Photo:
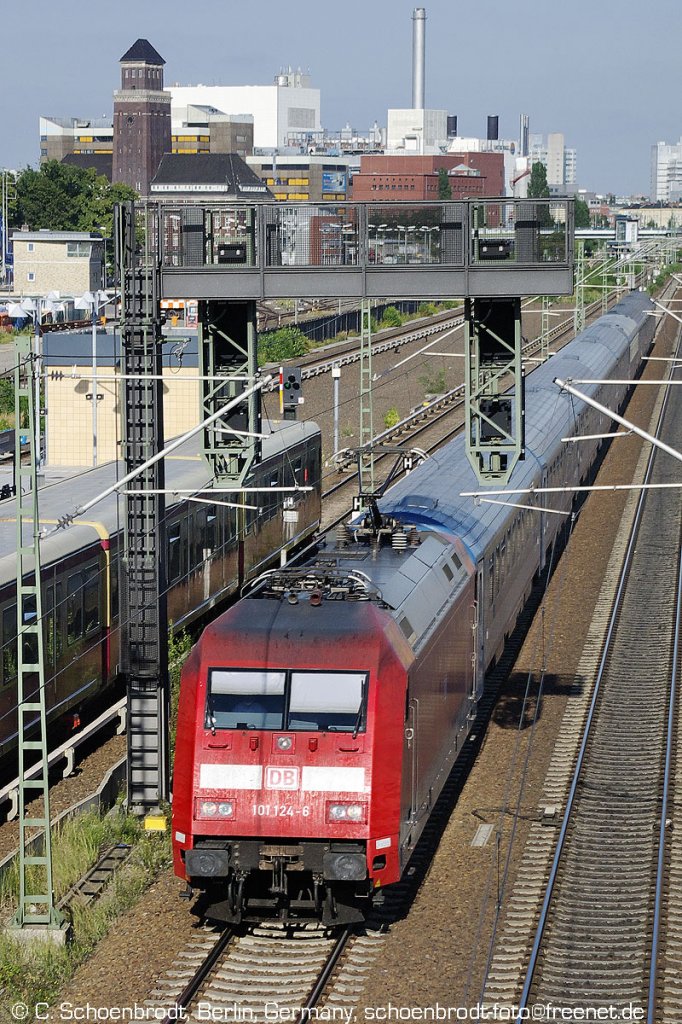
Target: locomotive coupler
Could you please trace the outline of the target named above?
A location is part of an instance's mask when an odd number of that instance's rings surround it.
[[[288,896],[288,889],[285,862],[283,858],[278,857],[273,860],[272,869],[272,881],[270,890],[273,895]]]

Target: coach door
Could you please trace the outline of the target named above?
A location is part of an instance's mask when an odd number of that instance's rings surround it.
[[[406,709],[404,735],[401,812],[401,827],[400,842],[401,848],[408,844],[407,853],[411,852],[409,837],[413,827],[416,823],[419,804],[418,781],[418,749],[419,733],[418,729],[419,701],[415,698],[410,698],[409,691],[406,700]]]

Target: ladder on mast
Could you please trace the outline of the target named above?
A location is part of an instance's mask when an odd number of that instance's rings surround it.
[[[18,909],[11,930],[35,929],[36,934],[52,932],[59,942],[65,933],[64,919],[54,904],[47,736],[43,618],[40,554],[40,533],[35,426],[40,410],[36,409],[34,384],[39,367],[30,350],[30,338],[16,336],[15,392],[15,468],[17,547],[17,638],[16,643],[19,782],[19,890]],[[42,849],[27,853],[27,842],[35,831],[43,831]],[[28,760],[36,753],[40,768],[32,778],[27,777]],[[19,429],[22,405],[28,408],[27,436]],[[29,450],[27,462],[22,461],[22,436],[26,436]],[[26,537],[30,528],[32,540]]]

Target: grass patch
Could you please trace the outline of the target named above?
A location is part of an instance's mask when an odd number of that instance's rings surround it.
[[[122,815],[103,818],[94,813],[81,816],[64,826],[53,838],[53,857],[57,898],[68,890],[96,860],[102,848],[118,841],[133,842],[134,849],[129,860],[116,875],[102,897],[92,905],[74,905],[71,910],[72,938],[66,946],[60,947],[41,942],[30,944],[16,943],[9,935],[0,935],[0,989],[2,993],[0,1021],[9,1020],[8,1008],[15,1002],[22,1001],[30,1006],[40,1002],[53,1003],[78,966],[89,956],[117,918],[135,904],[161,869],[170,863],[170,834],[144,833],[139,819]],[[2,893],[3,909],[8,919],[13,915],[19,873],[13,872],[5,882]],[[14,900],[11,882],[12,876],[15,881]]]
[[[418,378],[419,383],[424,387],[425,394],[440,394],[446,391],[447,387],[445,370],[442,369],[433,374],[424,374]]]
[[[103,850],[117,843],[135,843],[141,835],[141,826],[138,819],[120,814],[103,817],[98,812],[89,812],[69,820],[53,829],[52,839],[53,867],[53,884],[56,900],[61,899],[68,891],[97,860]],[[0,908],[4,914],[15,912],[19,888],[19,869],[16,861],[0,878]],[[43,892],[40,868],[29,868],[28,884],[34,890],[39,884]]]

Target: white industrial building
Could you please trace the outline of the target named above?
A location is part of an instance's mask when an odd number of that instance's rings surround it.
[[[187,86],[174,85],[169,88],[171,95],[171,116],[174,123],[180,122],[188,105],[210,106],[228,115],[252,114],[254,123],[254,148],[270,149],[287,146],[307,132],[321,132],[320,111],[320,90],[311,87],[309,77],[301,72],[289,70],[276,75],[273,85],[224,86],[209,86],[205,85]]]
[[[447,111],[443,110],[416,108],[396,108],[388,110],[387,135],[386,151],[423,155],[436,154],[442,151],[441,147],[447,142]]]

